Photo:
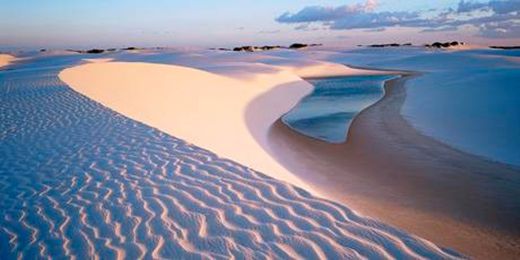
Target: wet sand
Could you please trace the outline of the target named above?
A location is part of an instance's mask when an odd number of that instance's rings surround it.
[[[426,238],[437,244],[454,249],[473,258],[512,258],[520,254],[520,169],[494,162],[462,152],[419,133],[399,114],[406,96],[405,81],[418,75],[409,74],[397,79],[391,80],[385,84],[385,97],[377,103],[357,116],[351,126],[347,142],[342,144],[330,144],[301,135],[293,131],[279,120],[270,130],[270,150],[273,156],[279,159],[286,167],[327,197],[340,201],[362,213]],[[265,96],[277,94],[275,90]]]

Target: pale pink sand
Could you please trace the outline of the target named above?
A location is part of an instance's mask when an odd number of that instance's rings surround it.
[[[3,67],[8,65],[16,59],[14,56],[6,54],[0,54],[0,67]]]
[[[60,73],[60,78],[75,90],[131,118],[157,128],[174,136],[208,149],[223,157],[231,159],[276,178],[310,190],[310,186],[306,184],[285,168],[263,148],[277,149],[268,145],[267,136],[269,129],[281,116],[292,108],[298,101],[312,90],[312,86],[299,77],[363,74],[378,73],[350,68],[338,64],[324,63],[311,63],[305,66],[273,66],[262,64],[257,66],[270,66],[272,71],[253,73],[243,77],[239,74],[235,77],[223,76],[192,68],[177,66],[140,63],[108,62],[98,62],[67,69]],[[264,103],[260,111],[245,121],[245,110],[252,100],[276,87],[283,85],[291,86],[284,93]]]

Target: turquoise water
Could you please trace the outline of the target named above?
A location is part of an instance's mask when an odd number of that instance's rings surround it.
[[[396,76],[382,75],[375,76],[362,76],[340,77],[316,79],[308,80],[315,88],[312,93],[305,97],[292,110],[282,117],[282,121],[294,130],[307,136],[331,143],[341,143],[346,141],[349,127],[356,115],[379,100],[384,96],[384,82]]]
[[[359,66],[420,71],[422,76],[406,82],[407,97],[403,106],[401,113],[408,122],[422,133],[460,150],[495,161],[520,166],[520,50],[478,50],[454,52],[442,51],[434,51],[414,48],[406,49],[387,49],[357,49],[335,56],[331,61]]]

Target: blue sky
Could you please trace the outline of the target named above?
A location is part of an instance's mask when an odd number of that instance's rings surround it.
[[[444,40],[458,39],[488,42],[510,43],[518,40],[518,12],[498,16],[493,13],[492,2],[505,1],[515,8],[520,0],[470,1],[470,17],[490,16],[483,28],[481,19],[468,23],[458,21],[467,18],[465,13],[457,12],[460,5],[459,0],[400,0],[314,1],[264,0],[260,1],[240,0],[203,1],[143,0],[0,0],[0,47],[39,48],[95,47],[124,46],[194,46],[215,47],[245,44],[284,44],[297,41],[335,43],[350,45],[376,42],[411,41],[419,43],[437,39]],[[450,12],[462,17],[439,20],[439,13]],[[500,24],[492,23],[494,19],[500,19]],[[417,12],[422,17],[417,19]]]

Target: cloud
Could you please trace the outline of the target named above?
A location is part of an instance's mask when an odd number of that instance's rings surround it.
[[[445,26],[447,27],[431,28],[427,28],[422,30],[421,33],[436,32],[442,32],[457,31],[458,29],[458,27],[454,26]]]
[[[488,23],[482,24],[479,28],[482,36],[489,38],[518,38],[520,34],[520,21],[505,21],[493,23]]]
[[[485,3],[480,3],[471,1],[467,1],[461,0],[463,1],[460,1],[457,8],[457,12],[460,13],[464,13],[469,12],[483,8],[489,6]]]
[[[398,25],[413,24],[417,24],[419,21],[419,14],[414,12],[390,12],[368,13],[358,13],[338,20],[332,21],[330,28],[333,29],[364,29],[373,28],[390,27]]]
[[[422,32],[456,31],[459,26],[471,25],[479,29],[479,34],[484,37],[501,38],[511,38],[520,37],[520,0],[493,0],[486,2],[469,1],[461,0],[455,9],[419,11],[405,11],[377,12],[377,1],[369,0],[362,4],[344,5],[338,7],[308,6],[295,13],[287,12],[276,18],[276,22],[288,24],[297,24],[295,29],[306,30],[313,24],[321,24],[325,29],[338,30],[360,29],[369,30],[380,30],[384,28],[398,26],[416,28],[423,28]]]
[[[298,30],[309,30],[309,24],[303,24],[296,26],[295,29]]]
[[[365,29],[365,32],[381,32],[386,31],[386,28],[385,27],[382,27],[378,28],[373,28]]]
[[[373,11],[376,7],[378,3],[374,0],[368,0],[365,4],[344,5],[337,7],[333,7],[311,6],[303,8],[302,10],[295,14],[287,12],[283,14],[275,20],[281,23],[296,23],[315,22],[319,21],[323,22],[330,21],[334,21],[342,18],[348,15],[359,13]]]
[[[317,31],[322,29],[322,28],[314,26],[311,26],[313,25],[309,23],[305,23],[303,24],[298,25],[293,29],[304,31]]]
[[[469,1],[461,0],[458,5],[457,12],[461,13],[475,11],[475,10],[486,9],[498,14],[503,14],[518,11],[520,11],[520,1],[516,0],[505,0],[507,1],[501,0],[502,1],[493,0],[486,3],[481,2]]]

